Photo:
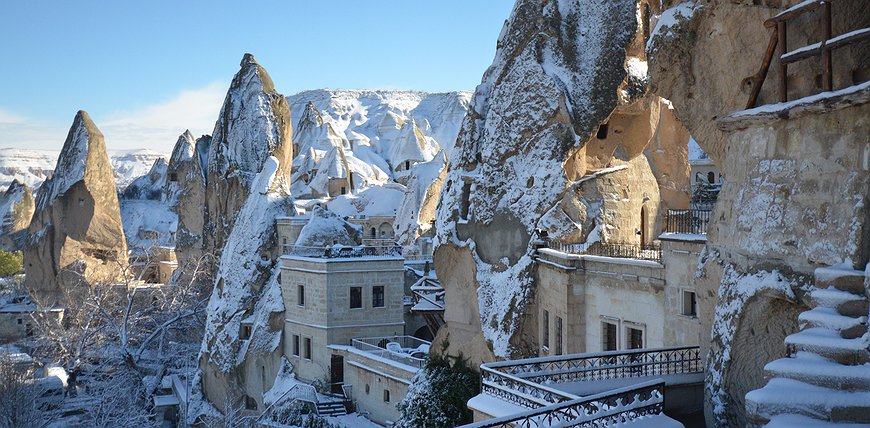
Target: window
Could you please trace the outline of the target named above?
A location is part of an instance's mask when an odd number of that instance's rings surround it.
[[[406,160],[405,163],[405,170],[411,169],[410,168],[410,161]]]
[[[384,391],[383,398],[384,402],[389,403],[390,401],[390,392],[388,389],[384,389]]]
[[[617,325],[613,323],[609,322],[602,322],[602,351],[616,351],[618,346],[617,341]]]
[[[304,340],[304,358],[310,360],[312,357],[312,347],[311,338],[309,337],[305,337]]]
[[[243,324],[241,325],[240,338],[241,340],[245,340],[249,339],[251,335],[252,327],[250,324]]]
[[[170,181],[172,182],[176,182],[178,181],[178,177],[177,173],[170,173]]]
[[[629,349],[640,349],[644,347],[643,340],[643,330],[639,328],[626,327],[626,341],[627,339],[626,348]]]
[[[294,356],[299,357],[300,355],[300,336],[298,335],[293,335],[293,347],[292,352]]]
[[[460,217],[462,219],[467,220],[469,212],[470,204],[470,198],[471,182],[466,181],[463,184],[461,196]]]
[[[377,232],[375,227],[372,227],[371,230],[371,238],[376,238],[377,236]]]
[[[245,398],[245,408],[248,410],[257,410],[257,404],[256,400],[252,397],[246,395]]]
[[[682,295],[682,315],[694,317],[697,317],[696,296],[695,292],[683,290]]]
[[[607,123],[606,123],[599,126],[596,136],[597,139],[602,140],[606,139],[608,134],[608,129],[609,127]]]
[[[558,315],[555,319],[555,355],[562,355],[563,351],[562,344],[562,339],[563,331],[562,320]]]
[[[22,324],[23,320],[21,319],[17,319],[17,324],[20,324],[18,325]]]
[[[297,305],[300,306],[304,307],[305,305],[305,289],[304,285],[299,284],[297,287]]]
[[[343,195],[346,194],[346,187],[344,186],[343,185],[340,189],[340,193]]]
[[[707,180],[709,184],[714,184],[715,182],[715,173],[711,171],[712,172],[708,172],[707,176]]]
[[[372,307],[385,307],[384,290],[384,286],[374,286],[372,290]]]
[[[365,386],[365,393],[368,395],[370,392],[370,386],[371,385],[367,384]]]
[[[542,335],[542,345],[545,349],[549,349],[549,313],[546,309],[543,312],[542,326],[543,330]]]
[[[362,308],[362,287],[350,287],[350,308],[353,309],[358,308]]]

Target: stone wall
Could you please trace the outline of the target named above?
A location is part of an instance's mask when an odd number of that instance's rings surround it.
[[[713,331],[706,389],[708,426],[744,426],[743,395],[761,384],[763,364],[784,355],[783,336],[796,331],[796,315],[804,306],[802,300],[815,267],[844,263],[863,270],[870,250],[867,199],[870,195],[870,172],[862,160],[867,144],[869,108],[864,94],[845,104],[821,101],[808,108],[767,107],[772,113],[756,112],[741,119],[725,118],[746,106],[752,81],[746,77],[757,73],[772,30],[764,27],[763,21],[798,1],[724,2],[705,1],[683,6],[684,15],[672,26],[652,35],[649,53],[652,90],[673,103],[677,115],[727,178],[713,213],[706,248],[700,260],[696,284],[703,327]],[[834,88],[839,89],[867,80],[870,46],[864,43],[834,52]],[[870,26],[870,3],[858,0],[833,2],[833,35]],[[818,93],[819,61],[810,59],[789,67],[789,100]],[[813,13],[789,23],[789,50],[815,42],[820,29],[818,15]],[[778,101],[776,90],[780,72],[774,61],[762,90],[759,105]]]

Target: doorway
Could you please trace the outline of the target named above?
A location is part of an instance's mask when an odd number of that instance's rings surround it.
[[[344,371],[343,356],[334,354],[331,356],[330,373],[330,392],[337,394],[342,394],[343,392],[342,388],[344,381]]]

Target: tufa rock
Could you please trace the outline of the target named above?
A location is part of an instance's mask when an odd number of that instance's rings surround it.
[[[127,251],[112,168],[106,150],[103,136],[85,111],[78,111],[57,162],[53,177],[45,181],[38,191],[35,210],[28,231],[29,237],[24,254],[25,286],[31,294],[46,304],[58,303],[64,291],[79,284],[119,280],[127,263]]]
[[[34,212],[35,204],[31,188],[16,179],[9,186],[0,197],[0,218],[2,226],[0,230],[0,249],[7,251],[19,251],[23,249],[27,236],[27,230]]]
[[[203,236],[203,250],[207,253],[217,253],[222,249],[235,221],[236,214],[249,196],[253,181],[268,158],[273,155],[280,162],[276,179],[289,183],[291,165],[293,154],[290,112],[286,99],[276,91],[270,76],[256,61],[252,54],[245,54],[240,64],[241,70],[234,76],[213,132],[208,155],[206,202],[207,213]]]

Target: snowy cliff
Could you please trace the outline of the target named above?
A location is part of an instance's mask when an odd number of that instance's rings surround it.
[[[619,90],[627,76],[627,48],[636,37],[638,14],[635,0],[599,0],[563,1],[519,0],[499,37],[495,58],[475,92],[451,159],[437,219],[437,249],[435,262],[438,273],[456,271],[455,278],[441,278],[449,298],[452,284],[455,294],[468,287],[476,290],[480,321],[477,326],[495,356],[506,357],[527,353],[521,339],[526,305],[532,294],[531,236],[536,228],[554,229],[571,219],[559,218],[564,209],[551,210],[574,180],[587,174],[585,143],[616,108]],[[463,276],[474,277],[471,286],[463,286]],[[478,339],[451,337],[450,343]]]

